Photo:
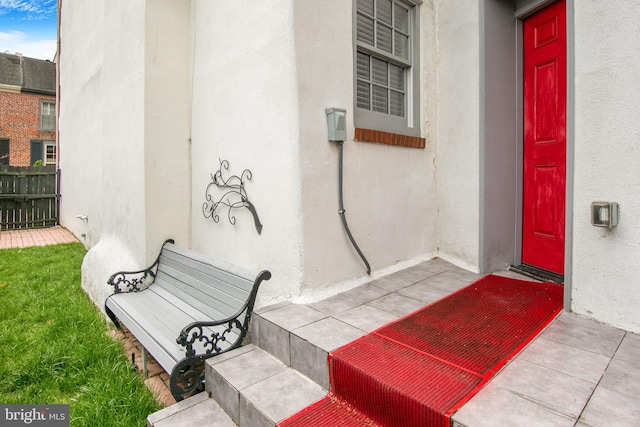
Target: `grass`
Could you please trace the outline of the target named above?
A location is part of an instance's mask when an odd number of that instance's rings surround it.
[[[70,426],[143,426],[147,416],[160,408],[150,391],[145,387],[141,375],[133,371],[128,363],[121,343],[107,336],[108,326],[104,318],[81,289],[80,268],[86,250],[80,243],[0,250],[0,404],[70,404]]]

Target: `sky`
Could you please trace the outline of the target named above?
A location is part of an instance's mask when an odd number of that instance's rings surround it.
[[[56,52],[57,28],[57,0],[0,0],[0,52],[15,53],[21,53],[26,57],[48,60],[53,60]]]

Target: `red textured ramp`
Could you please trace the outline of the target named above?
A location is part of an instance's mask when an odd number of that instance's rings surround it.
[[[472,396],[499,369],[552,320],[562,307],[562,286],[554,283],[536,283],[490,275],[447,297],[333,352],[329,357],[329,368],[331,379],[331,393],[324,399],[279,424],[283,427],[317,426],[447,426],[450,415]]]
[[[398,341],[418,350],[443,359],[458,366],[483,375],[491,370],[503,359],[519,349],[525,340],[538,331],[541,322],[548,318],[550,313],[555,314],[562,304],[562,286],[552,283],[539,283],[518,280],[497,276],[488,276],[450,296],[395,323],[379,329],[377,333],[389,339]]]
[[[441,419],[441,415],[466,395],[470,387],[474,387],[481,382],[482,377],[420,353],[374,334],[370,334],[350,347],[344,347],[330,359],[330,367],[333,377],[334,393],[383,425],[407,426],[411,425],[428,426]]]
[[[348,402],[330,393],[327,397],[314,404],[304,409],[293,417],[286,421],[281,422],[278,426],[315,427],[327,427],[332,426],[351,427],[374,426],[379,425],[375,421]]]

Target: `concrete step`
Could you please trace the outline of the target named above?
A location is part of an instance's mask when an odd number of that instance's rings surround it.
[[[147,417],[147,427],[177,427],[181,426],[200,427],[207,427],[211,426],[224,427],[236,427],[236,425],[220,406],[206,393],[201,393],[174,404],[152,414]]]

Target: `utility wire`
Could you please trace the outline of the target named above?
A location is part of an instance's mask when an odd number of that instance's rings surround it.
[[[339,150],[339,210],[338,212],[341,217],[344,228],[353,246],[366,266],[367,274],[370,275],[371,273],[371,268],[366,258],[360,249],[351,233],[346,220],[343,198],[343,149],[344,141],[337,141],[338,146]]]

